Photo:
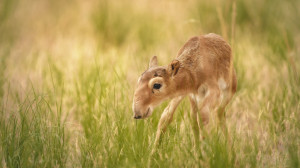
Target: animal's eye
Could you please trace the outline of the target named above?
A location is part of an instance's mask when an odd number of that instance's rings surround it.
[[[153,89],[160,89],[161,88],[161,84],[154,83],[156,84],[153,85]]]

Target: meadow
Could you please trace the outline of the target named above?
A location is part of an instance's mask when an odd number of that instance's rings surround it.
[[[151,1],[125,0],[121,1],[97,0],[86,1],[74,0],[61,1],[57,0],[0,0],[0,167],[147,167],[150,158],[153,167],[300,167],[300,15],[300,1],[296,0],[251,0],[233,0],[225,1],[217,0],[203,1],[191,0],[181,1],[177,0]],[[148,66],[148,62],[153,55],[157,55],[160,66],[170,64],[180,48],[190,37],[211,32],[220,34],[231,44],[238,81],[238,90],[226,111],[228,135],[224,135],[217,125],[211,125],[211,130],[200,143],[199,147],[194,147],[193,136],[189,119],[189,102],[185,99],[176,111],[173,122],[169,126],[155,155],[150,156],[160,115],[167,102],[156,108],[149,120],[133,120],[132,103],[133,93],[139,76]]]

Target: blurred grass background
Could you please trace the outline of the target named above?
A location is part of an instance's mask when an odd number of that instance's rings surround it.
[[[238,78],[238,91],[228,108],[226,114],[229,137],[225,138],[215,125],[207,138],[203,140],[198,148],[193,148],[193,136],[189,121],[189,104],[186,100],[180,105],[156,155],[152,159],[153,167],[300,167],[300,114],[300,21],[300,1],[294,0],[283,1],[279,0],[252,1],[238,0],[223,1],[219,0],[203,1],[190,0],[184,1],[172,0],[160,1],[156,0],[148,1],[129,0],[119,1],[97,0],[86,1],[72,0],[60,1],[56,0],[48,1],[32,0],[28,1],[12,0],[0,0],[0,163],[1,167],[146,167],[148,162],[151,149],[161,112],[167,103],[157,108],[151,118],[141,121],[133,120],[131,106],[133,93],[138,76],[146,69],[150,58],[154,55],[158,55],[160,65],[166,65],[173,59],[181,46],[192,36],[213,32],[221,35],[233,45],[234,63]]]

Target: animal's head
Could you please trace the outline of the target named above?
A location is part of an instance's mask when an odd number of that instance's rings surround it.
[[[135,91],[133,101],[133,110],[135,119],[143,119],[148,117],[152,114],[153,108],[159,104],[164,100],[168,98],[174,93],[175,87],[172,81],[173,75],[174,77],[177,73],[180,65],[179,61],[175,60],[167,67],[162,66],[158,66],[157,62],[157,58],[155,55],[150,61],[148,69],[139,77],[136,90]]]

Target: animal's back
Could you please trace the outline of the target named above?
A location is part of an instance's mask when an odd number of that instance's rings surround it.
[[[217,80],[222,77],[224,80],[229,81],[229,73],[231,57],[231,48],[227,42],[220,36],[212,33],[206,35],[193,37],[187,41],[183,47],[179,51],[176,59],[181,60],[181,66],[189,70],[194,73],[196,79],[201,76],[200,83],[201,83],[207,79],[212,78]]]

